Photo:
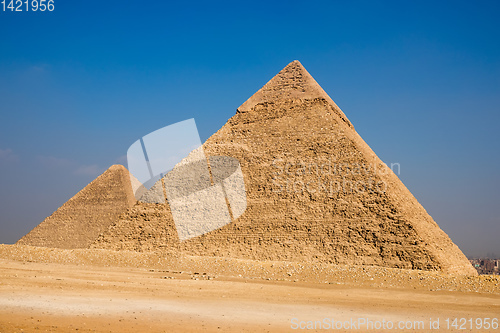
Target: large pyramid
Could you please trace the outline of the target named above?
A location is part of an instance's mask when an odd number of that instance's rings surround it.
[[[376,155],[357,133],[345,115],[298,61],[293,61],[237,109],[237,113],[220,130],[207,140],[203,146],[207,155],[233,157],[239,160],[244,177],[247,197],[247,209],[243,215],[231,223],[219,229],[174,245],[189,254],[269,260],[301,260],[345,264],[352,264],[442,271],[448,273],[477,274],[460,250],[438,226],[399,179]],[[160,216],[142,203],[137,204],[148,214],[138,214],[130,210],[96,240],[91,247],[117,249],[148,249],[159,245],[168,247],[175,232],[152,231],[161,236],[161,241],[142,230],[155,230]],[[160,214],[167,219],[163,227],[175,228],[168,208]]]
[[[126,168],[120,165],[114,165],[70,199],[50,216],[17,242],[17,244],[71,249],[76,248],[88,248],[100,234],[107,230],[117,219],[121,215],[136,203],[132,190],[129,173]]]
[[[203,148],[207,156],[229,156],[239,161],[244,179],[247,199],[246,211],[231,223],[208,233],[180,242],[169,204],[135,202],[128,171],[123,166],[113,166],[81,191],[17,243],[22,244],[67,248],[99,248],[142,251],[167,249],[195,255],[218,256],[264,260],[282,260],[364,265],[441,271],[458,274],[477,274],[461,251],[438,226],[394,173],[384,164],[361,138],[345,115],[297,60],[287,66],[237,109],[236,114],[216,133],[204,143]]]

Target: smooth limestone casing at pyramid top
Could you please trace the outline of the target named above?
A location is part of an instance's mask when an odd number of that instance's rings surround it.
[[[140,203],[123,215],[91,245],[95,248],[149,250],[160,247],[173,247],[189,254],[269,260],[295,260],[432,270],[458,274],[477,274],[461,251],[438,226],[399,179],[375,154],[357,133],[345,115],[297,60],[287,66],[241,106],[229,121],[202,146],[208,156],[230,156],[239,160],[244,177],[247,197],[247,209],[241,217],[222,228],[180,243],[175,240],[175,227],[168,206]]]

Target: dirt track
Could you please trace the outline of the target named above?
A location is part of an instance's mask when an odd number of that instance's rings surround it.
[[[396,329],[386,331],[429,332],[429,318],[440,319],[440,331],[453,332],[446,328],[445,318],[498,318],[500,313],[499,279],[477,277],[455,280],[457,285],[479,283],[484,288],[497,287],[496,292],[433,291],[446,280],[454,278],[423,272],[405,272],[409,275],[421,276],[418,281],[405,287],[394,282],[386,271],[383,286],[378,278],[361,282],[356,276],[359,272],[344,273],[344,279],[325,283],[305,281],[296,282],[254,277],[241,277],[237,274],[213,275],[199,270],[195,258],[183,262],[179,271],[171,269],[120,267],[105,267],[100,264],[89,266],[81,263],[86,254],[72,251],[8,246],[2,246],[0,252],[0,296],[0,332],[31,332],[35,331],[62,332],[186,332],[205,331],[228,332],[289,332],[301,322],[327,319],[344,320],[365,318],[374,322],[385,320],[393,323],[423,321],[425,329],[400,330]],[[56,253],[61,262],[71,254],[81,259],[77,263],[53,263],[45,255],[34,258],[33,253]],[[226,262],[226,266],[245,266],[247,270],[255,262]],[[280,263],[275,263],[267,272],[278,277]],[[366,331],[366,327],[358,327],[358,330],[334,330],[338,332]],[[29,260],[19,260],[28,253],[32,253]],[[233,273],[237,273],[240,268],[233,267]],[[357,269],[366,272],[366,267]],[[420,285],[424,280],[430,283]],[[106,256],[107,252],[97,252]]]

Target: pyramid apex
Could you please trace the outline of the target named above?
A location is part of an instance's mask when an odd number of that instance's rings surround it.
[[[288,100],[301,99],[306,100],[321,98],[325,100],[335,109],[337,114],[352,128],[352,125],[347,118],[336,104],[321,87],[298,60],[294,60],[286,66],[260,89],[238,108],[238,112],[247,112],[254,108],[258,103],[273,102],[282,102]]]
[[[128,171],[125,166],[119,164],[115,164],[111,166],[107,169],[110,171]]]
[[[301,98],[305,99],[310,98],[323,97],[327,97],[326,93],[321,88],[298,60],[294,60],[287,65],[276,75],[259,90],[237,109],[241,112],[249,111],[257,104],[264,102],[274,102],[292,99]]]
[[[299,60],[293,60],[278,73],[278,75],[281,74],[284,76],[285,79],[288,79],[292,81],[296,81],[301,79],[301,76],[306,76],[302,79],[305,79],[305,81],[309,81],[309,79],[310,79],[314,80],[304,67]],[[282,74],[288,73],[290,75],[284,75]],[[316,82],[315,80],[314,83],[319,86]],[[292,83],[294,82],[289,82]]]

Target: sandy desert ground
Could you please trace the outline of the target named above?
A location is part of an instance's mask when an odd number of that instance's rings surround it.
[[[0,332],[279,332],[310,331],[444,332],[472,331],[447,327],[446,319],[465,318],[468,326],[473,319],[473,331],[494,332],[500,329],[475,329],[477,318],[500,318],[500,278],[491,276],[457,277],[431,272],[365,267],[279,262],[265,262],[220,258],[173,256],[163,253],[149,253],[117,252],[102,250],[67,250],[8,245],[0,245]],[[343,329],[327,330],[328,324],[332,324],[331,319],[343,322]],[[316,329],[299,329],[312,325],[311,321],[322,321],[321,329],[317,322]],[[386,325],[386,329],[369,328],[370,320],[375,325]],[[399,329],[400,323],[412,329]],[[435,328],[430,328],[430,319],[434,324]],[[439,318],[439,330],[435,324]]]

